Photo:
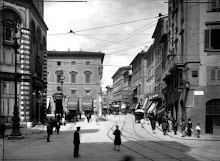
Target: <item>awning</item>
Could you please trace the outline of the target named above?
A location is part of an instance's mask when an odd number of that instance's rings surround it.
[[[67,106],[65,107],[69,110],[78,110],[78,102],[68,102]]]
[[[154,112],[155,114],[157,104],[159,103],[157,102],[153,102],[147,111],[149,113],[150,112]]]
[[[151,107],[152,101],[149,100],[147,104],[144,109],[146,110],[149,109],[150,105]]]
[[[133,103],[130,107],[130,109],[135,109],[135,108],[137,104],[138,103]]]
[[[46,106],[47,104],[47,109],[48,109],[50,105],[51,97],[47,97],[47,102]]]
[[[92,103],[83,102],[82,105],[82,110],[85,111],[89,111],[87,110],[91,111],[92,109]]]
[[[156,112],[159,114],[165,111],[165,107],[163,105],[162,108],[161,108]]]
[[[136,104],[135,109],[137,109],[139,105],[140,104]]]
[[[144,113],[144,110],[140,109],[138,109],[134,111],[136,112],[134,113],[140,113],[138,112],[143,113]]]
[[[156,113],[160,113],[161,110],[166,108],[165,107],[164,105],[158,105],[156,108]]]
[[[144,104],[143,104],[142,108],[143,110],[146,109],[146,106],[148,102],[148,98],[145,98]]]

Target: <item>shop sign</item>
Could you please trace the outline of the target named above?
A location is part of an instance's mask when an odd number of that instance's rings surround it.
[[[204,91],[194,91],[194,95],[204,95]]]

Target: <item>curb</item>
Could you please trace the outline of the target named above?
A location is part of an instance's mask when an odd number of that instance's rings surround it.
[[[197,138],[192,138],[180,137],[176,137],[167,133],[168,136],[172,138],[183,140],[189,140],[202,141],[220,141],[220,136],[219,139],[202,139],[201,137],[196,139]],[[159,127],[157,126],[159,125],[156,125],[157,129],[158,129],[162,132],[163,132],[161,128]]]

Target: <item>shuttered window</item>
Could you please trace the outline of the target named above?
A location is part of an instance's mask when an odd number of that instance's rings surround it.
[[[220,81],[220,69],[215,69],[217,68],[213,69],[215,68],[211,69],[211,81]]]
[[[208,30],[205,30],[204,35],[205,33],[204,38],[204,50],[213,51],[219,51],[220,49],[220,29],[212,29]]]
[[[217,70],[217,80],[220,80],[220,70]]]
[[[209,10],[213,12],[215,12],[220,11],[220,0],[209,0],[210,4],[209,2]]]
[[[209,50],[209,30],[205,30],[205,45],[204,49],[207,50]]]
[[[76,75],[74,74],[75,75],[71,75],[71,83],[76,83]]]

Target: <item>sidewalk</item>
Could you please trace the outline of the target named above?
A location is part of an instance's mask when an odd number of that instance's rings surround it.
[[[169,131],[171,132],[167,132],[167,135],[172,138],[186,140],[191,140],[206,141],[220,141],[220,135],[204,134],[200,134],[200,138],[199,139],[196,135],[195,137],[195,129],[192,133],[192,136],[190,137],[188,136],[182,137],[182,133],[179,131],[178,130],[176,135],[175,136],[173,130]],[[162,132],[163,132],[162,129],[162,124],[160,127],[157,123],[156,128]]]

